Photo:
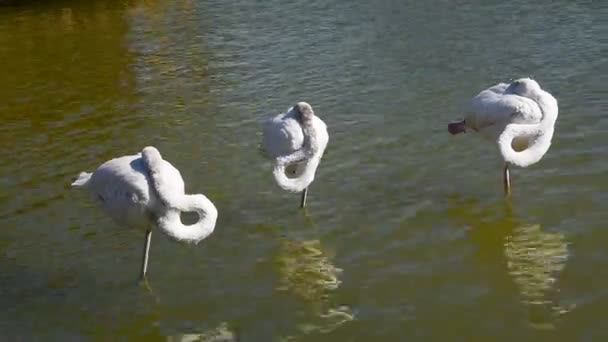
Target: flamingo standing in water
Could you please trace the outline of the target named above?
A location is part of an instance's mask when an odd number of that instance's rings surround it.
[[[453,135],[464,132],[469,128],[479,133],[486,139],[497,142],[502,156],[505,162],[503,173],[503,179],[505,194],[510,195],[511,190],[510,184],[509,165],[526,167],[540,161],[550,147],[554,131],[554,126],[558,116],[558,104],[556,99],[549,93],[541,88],[537,82],[529,78],[521,78],[509,84],[501,83],[482,91],[472,99],[472,112],[465,117],[462,121],[450,123],[447,130]]]
[[[282,189],[292,192],[302,192],[301,207],[305,208],[308,187],[314,180],[315,174],[328,142],[329,138],[326,125],[319,117],[315,115],[311,106],[305,102],[299,102],[285,112],[273,117],[265,123],[263,133],[263,148],[267,156],[273,160],[273,175],[277,183]]]
[[[141,273],[141,279],[146,277],[152,229],[155,225],[169,237],[179,242],[197,244],[211,234],[214,230],[218,214],[216,207],[207,197],[201,194],[191,195],[185,194],[185,185],[180,173],[174,166],[162,158],[158,150],[153,147],[145,147],[141,153],[112,159],[104,163],[93,173],[82,172],[71,186],[87,188],[108,215],[119,225],[142,229],[146,231]],[[191,225],[184,225],[180,218],[181,212],[196,212],[199,217],[197,222]]]

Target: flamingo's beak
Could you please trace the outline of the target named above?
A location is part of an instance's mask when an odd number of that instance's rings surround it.
[[[458,122],[453,122],[448,124],[448,131],[453,135],[455,135],[461,133],[465,133],[466,131],[465,120]]]

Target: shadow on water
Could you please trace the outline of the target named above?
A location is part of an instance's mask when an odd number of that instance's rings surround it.
[[[99,279],[97,275],[83,272],[76,274],[67,270],[63,272],[46,272],[34,270],[24,265],[7,260],[2,260],[3,271],[0,275],[0,304],[4,309],[0,315],[0,328],[3,338],[12,338],[26,340],[34,340],[44,337],[51,340],[80,340],[84,336],[98,340],[112,340],[124,338],[152,341],[238,341],[237,332],[225,322],[210,327],[186,329],[183,333],[175,333],[175,329],[164,326],[162,322],[171,316],[170,304],[164,304],[151,285],[146,283],[135,286],[135,282],[116,282],[111,280]],[[41,314],[46,318],[40,319]]]
[[[0,325],[4,339],[12,336],[26,339],[45,336],[54,339],[77,338],[82,335],[101,336],[109,331],[120,330],[121,326],[130,326],[141,320],[149,321],[155,314],[154,303],[146,291],[130,283],[121,283],[100,279],[90,273],[75,273],[69,270],[48,272],[37,270],[8,259],[2,259],[3,271],[0,277],[0,304],[5,309],[0,316],[0,322],[11,324],[10,328]],[[44,315],[44,319],[36,318]]]
[[[50,2],[53,2],[53,5],[69,3],[73,1],[65,0],[46,1],[42,0],[0,0],[0,7],[4,6],[11,7],[23,7],[42,6]]]
[[[453,197],[449,207],[449,215],[466,226],[473,242],[477,245],[476,258],[483,268],[499,280],[494,285],[503,288],[502,279],[505,271],[517,289],[518,299],[527,309],[527,321],[531,327],[538,329],[555,329],[559,317],[571,310],[559,304],[559,295],[558,279],[564,268],[569,255],[568,243],[563,233],[544,231],[541,223],[531,223],[521,220],[514,211],[514,205],[509,198],[489,206],[481,206],[475,200]],[[497,266],[500,266],[499,272],[495,271]]]
[[[0,200],[0,264],[3,270],[0,276],[0,304],[4,308],[0,322],[3,337],[50,337],[58,339],[80,339],[84,336],[104,338],[141,335],[164,339],[165,335],[158,322],[165,305],[156,291],[134,285],[135,268],[136,258],[122,259],[140,246],[140,238],[113,225],[85,196],[70,192],[69,183],[78,171],[87,170],[116,155],[116,150],[134,154],[151,135],[148,122],[138,110],[139,97],[136,91],[137,75],[132,68],[137,58],[127,43],[130,29],[128,9],[135,1],[59,1],[0,1],[0,59],[6,72],[0,73],[0,141],[6,148],[0,151],[0,184],[4,188]],[[90,213],[88,223],[82,219],[84,213]],[[85,203],[79,207],[74,203],[81,200]]]
[[[124,3],[117,1],[95,1],[86,3],[65,1],[48,3],[16,9],[4,18],[5,13],[0,12],[0,58],[9,72],[0,73],[0,118],[3,122],[0,132],[0,142],[13,148],[0,151],[0,174],[7,176],[3,179],[10,201],[2,202],[1,216],[9,217],[19,213],[27,213],[61,200],[67,183],[83,165],[95,165],[113,154],[112,145],[129,143],[130,135],[125,133],[141,127],[142,121],[134,114],[135,96],[135,77],[130,67],[132,57],[124,43],[128,27],[124,19]],[[18,198],[10,198],[14,193],[22,193]],[[95,44],[88,44],[94,36]]]
[[[73,337],[90,328],[90,322],[104,326],[101,312],[117,302],[112,299],[115,291],[123,296],[128,289],[120,287],[110,280],[97,279],[95,272],[87,269],[99,255],[96,248],[85,249],[89,239],[72,219],[73,203],[65,199],[69,180],[75,175],[79,164],[97,160],[108,151],[108,147],[123,137],[115,129],[138,126],[138,119],[130,115],[134,101],[134,76],[130,69],[131,57],[124,44],[127,25],[124,21],[123,1],[94,1],[85,3],[74,1],[50,1],[16,8],[0,8],[0,58],[6,71],[0,74],[0,140],[4,146],[11,146],[0,151],[0,171],[3,194],[0,198],[0,241],[11,241],[0,255],[2,270],[2,307],[9,308],[2,322],[12,322],[10,328],[2,329],[2,335],[48,332],[48,336],[62,335]]]

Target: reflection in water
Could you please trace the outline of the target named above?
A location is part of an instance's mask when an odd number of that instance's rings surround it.
[[[506,265],[506,270],[517,287],[522,304],[526,305],[529,309],[529,321],[535,328],[553,328],[553,321],[560,315],[570,310],[561,306],[553,296],[560,290],[556,288],[556,280],[560,272],[564,269],[568,254],[568,245],[564,234],[557,232],[546,232],[542,230],[541,224],[520,223],[512,211],[511,202],[503,203],[504,207],[482,207],[473,201],[460,201],[458,205],[450,209],[450,213],[458,215],[466,225],[472,228],[471,234],[473,239],[479,246],[479,251],[484,262],[502,263],[503,257]]]
[[[167,337],[167,342],[231,342],[238,341],[236,334],[230,330],[230,328],[227,323],[223,322],[213,329],[199,334],[193,333],[176,335]]]
[[[545,304],[544,294],[550,291],[555,281],[554,274],[558,273],[563,270],[568,254],[567,246],[563,234],[543,232],[539,224],[533,225],[522,225],[515,228],[512,235],[507,237],[505,243],[505,254],[508,261],[507,265],[510,273],[514,278],[516,283],[520,289],[525,301],[530,304]]]
[[[275,259],[279,273],[280,285],[276,290],[283,291],[289,291],[314,306],[318,314],[313,322],[300,323],[297,330],[306,335],[314,333],[328,333],[343,324],[354,319],[354,315],[349,307],[343,305],[333,308],[327,308],[328,298],[330,294],[338,288],[341,282],[338,277],[342,270],[333,265],[329,259],[323,252],[319,240],[298,241],[281,238],[279,252]],[[281,339],[281,341],[291,341],[298,338],[294,336],[288,336]]]
[[[281,286],[277,290],[284,291],[290,291],[305,300],[313,302],[317,302],[326,299],[329,292],[338,288],[340,281],[337,276],[342,270],[332,265],[328,259],[322,254],[320,240],[298,241],[294,241],[282,238],[281,242],[280,251],[276,259],[280,275]]]
[[[530,305],[532,309],[548,310],[554,314],[562,314],[568,311],[548,298],[555,291],[556,276],[564,269],[568,254],[567,243],[563,233],[556,233],[542,232],[540,224],[525,224],[514,227],[512,233],[506,237],[504,244],[508,270],[519,290],[524,304]],[[532,312],[531,322],[538,327],[552,327],[546,324],[536,324],[534,312]]]

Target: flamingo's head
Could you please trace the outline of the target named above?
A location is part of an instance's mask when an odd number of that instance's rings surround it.
[[[310,122],[312,119],[314,115],[313,109],[312,108],[308,103],[304,102],[298,102],[293,108],[293,109],[296,113],[296,118],[301,122]]]
[[[505,91],[505,93],[510,94],[514,94],[522,96],[529,97],[539,93],[541,89],[540,85],[534,80],[530,78],[522,78],[512,82]]]
[[[455,135],[461,133],[465,133],[466,131],[466,124],[465,120],[463,120],[456,122],[452,122],[448,124],[448,130],[450,134]]]

